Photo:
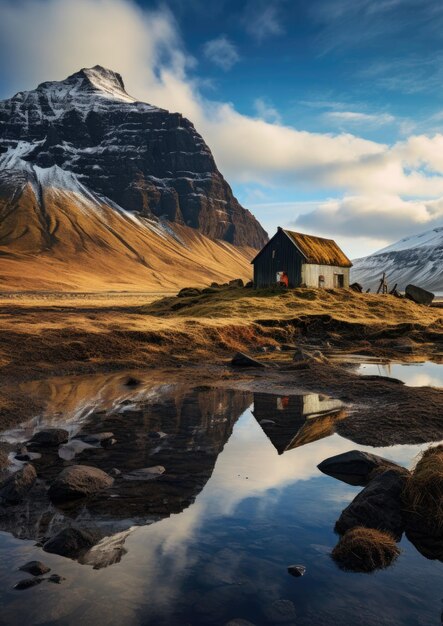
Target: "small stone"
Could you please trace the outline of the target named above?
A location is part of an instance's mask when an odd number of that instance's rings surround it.
[[[113,476],[117,476],[121,475],[122,472],[117,468],[112,468],[109,473]]]
[[[241,352],[237,352],[234,356],[231,361],[231,365],[238,367],[267,367],[267,365]]]
[[[288,573],[295,577],[299,577],[303,576],[306,572],[306,567],[302,565],[292,565],[288,567]]]
[[[61,584],[62,580],[63,581],[67,579],[57,574],[52,574],[46,579],[50,582],[57,584]]]
[[[39,576],[48,573],[50,570],[50,568],[40,561],[33,560],[27,563],[19,568],[20,571],[24,571],[34,576]]]
[[[161,431],[151,431],[150,433],[149,431],[148,437],[154,439],[161,439],[168,436],[167,435],[167,434]]]
[[[160,476],[165,472],[165,468],[162,466],[153,466],[151,467],[139,469],[123,475],[123,479],[128,480],[136,481],[143,480],[151,480],[156,478]]]

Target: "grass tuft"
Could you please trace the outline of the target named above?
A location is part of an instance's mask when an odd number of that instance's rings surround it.
[[[393,536],[388,533],[373,529],[361,527],[356,527],[346,532],[332,551],[332,557],[342,569],[357,572],[364,572],[368,573],[378,569],[383,569],[391,565],[400,553],[400,551]]]
[[[403,495],[404,503],[406,511],[415,515],[423,519],[428,529],[439,533],[443,530],[443,443],[437,446],[429,448],[423,452],[416,465],[406,485]]]

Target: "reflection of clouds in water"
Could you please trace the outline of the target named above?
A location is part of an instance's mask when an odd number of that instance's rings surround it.
[[[143,572],[145,588],[152,588],[153,597],[152,601],[159,610],[168,610],[168,604],[180,593],[180,581],[185,578],[189,569],[199,560],[198,548],[200,530],[211,520],[235,515],[238,506],[247,498],[261,498],[260,502],[264,509],[278,499],[283,489],[290,484],[315,478],[336,482],[333,478],[324,476],[317,468],[317,464],[328,457],[357,448],[380,455],[410,467],[420,450],[427,448],[429,444],[375,448],[358,446],[351,441],[335,435],[279,455],[248,409],[236,424],[233,434],[218,458],[213,474],[204,489],[193,504],[181,514],[172,516],[151,526],[138,529],[128,541],[129,555],[142,550],[151,570]],[[326,496],[328,501],[344,507],[354,497],[356,492],[343,484],[343,492],[332,492]],[[155,565],[162,559],[163,574],[160,582]],[[315,482],[312,487],[315,498]]]
[[[375,375],[386,376],[399,379],[409,386],[424,386],[443,387],[443,365],[429,362],[414,364],[401,364],[395,363],[386,365],[373,363],[364,363],[359,366],[359,373],[366,375]]]

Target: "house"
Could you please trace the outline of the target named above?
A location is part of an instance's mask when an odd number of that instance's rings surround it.
[[[286,230],[278,227],[277,233],[272,237],[252,261],[254,268],[254,288],[261,288],[282,284],[290,288],[302,286],[313,287],[334,288],[349,287],[350,270],[352,263],[338,246],[335,241]]]

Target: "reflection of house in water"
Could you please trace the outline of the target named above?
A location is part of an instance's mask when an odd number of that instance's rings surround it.
[[[269,394],[255,393],[253,415],[280,455],[286,451],[331,435],[335,430],[335,424],[346,416],[342,403],[338,400],[317,394],[278,396]]]

